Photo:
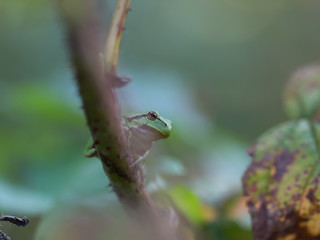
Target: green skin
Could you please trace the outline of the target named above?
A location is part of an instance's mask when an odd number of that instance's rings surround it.
[[[148,152],[151,147],[153,142],[160,139],[169,138],[171,131],[171,121],[161,117],[157,112],[153,111],[149,111],[149,112],[138,114],[131,116],[123,117],[123,126],[125,130],[126,135],[128,139],[128,147],[131,151],[134,161],[131,167],[143,160],[144,160]],[[88,157],[97,157],[99,155],[94,147],[92,138],[90,138],[86,148],[85,155]]]

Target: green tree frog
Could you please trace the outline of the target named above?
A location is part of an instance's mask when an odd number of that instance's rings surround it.
[[[131,151],[134,158],[134,163],[130,166],[133,166],[143,160],[146,156],[154,141],[161,139],[168,138],[171,132],[171,121],[160,116],[157,112],[153,111],[149,111],[149,112],[138,114],[131,116],[126,116],[122,118],[123,124],[124,129],[128,140],[128,147]],[[88,157],[98,157],[98,153],[94,146],[92,138],[90,138],[86,150],[85,155]]]

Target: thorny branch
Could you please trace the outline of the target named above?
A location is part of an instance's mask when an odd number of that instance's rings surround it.
[[[120,40],[126,15],[129,9],[129,0],[119,0],[119,4],[112,23],[111,29],[104,52],[104,58],[106,73],[103,72],[100,59],[100,43],[101,29],[98,21],[96,18],[96,13],[91,5],[93,1],[85,0],[59,0],[59,8],[62,19],[66,29],[66,34],[68,38],[70,57],[73,64],[79,91],[82,101],[85,114],[94,142],[94,144],[100,156],[105,172],[109,178],[112,187],[125,209],[140,222],[140,226],[144,226],[145,230],[153,234],[153,239],[173,239],[168,236],[174,232],[168,227],[168,221],[164,221],[163,212],[158,209],[151,200],[144,187],[144,177],[139,165],[132,167],[133,159],[128,147],[121,120],[119,107],[114,89],[112,81],[114,80],[112,75],[116,73]]]
[[[10,240],[11,238],[7,236],[4,232],[0,231],[0,240]]]
[[[15,216],[11,216],[5,215],[4,216],[0,216],[0,221],[5,221],[9,222],[18,226],[22,226],[24,227],[31,221],[26,217],[20,218]]]
[[[22,226],[24,227],[31,221],[26,217],[20,218],[15,216],[3,215],[5,216],[0,216],[0,221],[4,221],[9,222],[18,226]],[[10,236],[9,238],[4,232],[0,231],[0,240],[10,240]]]

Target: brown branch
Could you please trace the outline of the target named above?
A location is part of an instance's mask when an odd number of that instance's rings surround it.
[[[100,60],[100,42],[101,30],[96,13],[91,5],[92,1],[86,0],[58,0],[59,11],[63,21],[68,39],[70,55],[74,69],[77,83],[88,125],[101,161],[112,187],[125,209],[138,220],[140,228],[152,235],[152,239],[170,239],[174,231],[170,230],[170,221],[163,219],[165,210],[160,210],[154,205],[144,187],[144,173],[138,164],[130,168],[134,160],[131,153],[128,148],[126,136],[123,129],[117,97],[113,88],[112,78],[112,74],[104,74]],[[118,49],[121,38],[121,34],[118,33],[112,36],[118,40],[113,41],[110,36],[107,40],[115,43],[111,52],[113,51],[112,57],[108,57],[108,43],[105,51],[105,55],[108,62],[112,63],[112,68],[114,72],[117,65],[118,53]],[[125,17],[120,17],[122,27]],[[127,9],[125,3],[122,9]],[[168,215],[164,217],[168,219]],[[172,218],[172,212],[170,216]]]
[[[60,8],[66,29],[66,33],[68,37],[71,60],[73,64],[80,95],[83,103],[83,107],[89,127],[105,171],[109,178],[113,188],[119,199],[127,205],[136,206],[142,204],[149,203],[149,199],[143,187],[143,180],[136,168],[128,168],[133,162],[133,158],[127,148],[127,142],[125,137],[116,95],[109,76],[104,76],[101,64],[99,58],[100,50],[99,46],[101,33],[100,26],[95,16],[96,15],[89,1],[83,0],[60,0]]]

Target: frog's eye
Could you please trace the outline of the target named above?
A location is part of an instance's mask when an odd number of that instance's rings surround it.
[[[147,117],[148,119],[152,121],[156,120],[158,116],[157,113],[156,113],[152,111],[150,112],[148,112]]]

